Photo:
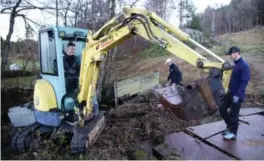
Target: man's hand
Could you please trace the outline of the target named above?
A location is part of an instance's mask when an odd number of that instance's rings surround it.
[[[238,103],[239,99],[239,97],[237,96],[233,96],[233,103]]]

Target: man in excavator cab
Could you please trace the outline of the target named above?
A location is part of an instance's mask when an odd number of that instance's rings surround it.
[[[78,79],[80,71],[80,62],[76,56],[75,55],[75,45],[73,42],[69,42],[67,46],[67,49],[65,53],[64,51],[63,61],[65,73],[66,83],[66,87],[67,93],[72,93],[77,89],[78,85]]]
[[[66,83],[66,89],[67,93],[73,93],[77,91],[78,89],[79,78],[80,70],[80,57],[78,57],[75,55],[76,47],[75,43],[74,43],[70,41],[67,46],[66,52],[64,51],[63,61],[65,73]],[[97,116],[98,115],[98,111],[99,105],[96,95],[95,95],[92,100],[94,108],[93,112],[93,116]]]

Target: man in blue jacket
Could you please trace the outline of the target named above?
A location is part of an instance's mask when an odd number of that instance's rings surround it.
[[[245,94],[247,85],[250,79],[250,69],[248,63],[241,57],[240,53],[240,49],[234,46],[230,48],[228,53],[234,61],[235,65],[233,69],[229,85],[229,88],[228,92],[224,98],[223,103],[219,108],[219,111],[221,116],[224,120],[227,125],[227,130],[223,132],[224,138],[224,139],[229,140],[235,140],[237,136],[238,127],[239,121],[239,113],[241,105],[245,98]],[[230,107],[230,113],[228,113],[227,109]]]
[[[165,64],[169,66],[169,74],[167,80],[168,81],[170,81],[170,85],[172,85],[174,82],[174,84],[182,86],[182,75],[181,71],[180,71],[178,66],[174,64],[170,58],[168,58],[165,63]]]

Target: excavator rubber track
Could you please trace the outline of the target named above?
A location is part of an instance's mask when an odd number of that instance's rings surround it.
[[[90,121],[86,122],[83,127],[74,126],[68,125],[64,123],[58,128],[60,128],[68,132],[73,133],[73,137],[72,137],[70,146],[71,152],[71,153],[76,154],[78,154],[85,153],[88,147],[94,144],[98,137],[100,135],[106,124],[106,120],[103,112],[101,112],[98,116]],[[42,125],[36,122],[23,128],[23,129],[19,131],[12,137],[11,144],[12,149],[13,149],[19,152],[24,152],[30,149],[30,144],[34,139],[34,135],[36,131],[42,127],[44,127]]]
[[[41,126],[38,122],[32,124],[27,126],[20,131],[17,132],[12,138],[11,143],[11,147],[15,150],[19,152],[24,152],[30,148],[30,141],[32,141],[32,136],[37,129]]]

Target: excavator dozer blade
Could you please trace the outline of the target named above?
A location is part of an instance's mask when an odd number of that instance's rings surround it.
[[[83,127],[75,127],[73,130],[74,135],[73,136],[71,142],[70,149],[71,147],[71,153],[77,154],[81,153],[85,153],[87,149],[95,143],[98,137],[101,133],[103,130],[106,124],[106,119],[103,112],[101,112],[97,118],[85,123]]]

